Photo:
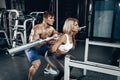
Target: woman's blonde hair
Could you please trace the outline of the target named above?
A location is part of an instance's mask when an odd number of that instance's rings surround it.
[[[66,33],[70,34],[70,33],[74,31],[72,31],[73,29],[76,21],[78,23],[79,22],[78,19],[74,18],[67,18],[65,21],[63,28],[63,32]],[[75,48],[75,44],[76,40],[75,42],[75,36],[74,35],[72,36],[73,40],[73,46],[74,44],[73,48]]]
[[[65,21],[64,25],[63,26],[63,32],[66,33],[70,33],[72,30],[74,26],[75,22],[78,22],[78,19],[74,18],[67,18]]]

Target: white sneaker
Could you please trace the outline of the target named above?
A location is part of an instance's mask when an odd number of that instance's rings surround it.
[[[55,71],[55,70],[51,68],[49,69],[45,68],[44,70],[44,74],[48,74],[57,75],[57,71]]]
[[[57,71],[56,71],[51,68],[49,69],[45,68],[44,70],[44,74],[48,74],[57,75]]]

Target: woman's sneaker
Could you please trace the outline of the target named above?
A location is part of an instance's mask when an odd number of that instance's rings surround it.
[[[48,74],[57,75],[57,71],[56,71],[51,68],[49,69],[45,68],[44,70],[44,74]]]

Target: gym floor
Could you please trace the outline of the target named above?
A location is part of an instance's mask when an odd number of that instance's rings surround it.
[[[23,51],[22,51],[18,53],[14,56],[13,57],[2,52],[0,52],[0,80],[27,80],[28,72],[29,66],[30,68],[30,63],[28,61],[26,56]],[[90,46],[89,51],[89,61],[100,62],[100,63],[109,64],[111,65],[111,59],[112,59],[111,57],[113,53],[113,48],[106,47],[94,46]],[[83,76],[82,73],[82,69],[74,68],[73,67],[71,74],[72,74],[77,77],[77,80],[115,80],[118,78],[115,76],[109,75],[96,72],[90,71],[89,70],[86,76]],[[40,57],[42,64],[39,69],[35,76],[34,76],[33,80],[54,80],[54,76],[52,75],[45,75],[43,72],[45,67],[47,63],[44,58],[45,57],[41,56]],[[76,57],[78,60],[83,61],[84,57],[85,43],[85,41],[77,41],[76,47],[75,49],[70,51],[69,54],[70,54]],[[65,60],[61,60],[62,64],[64,61]]]

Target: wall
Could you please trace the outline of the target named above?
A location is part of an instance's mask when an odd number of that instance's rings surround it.
[[[6,8],[6,5],[5,0],[0,0],[0,8]]]

